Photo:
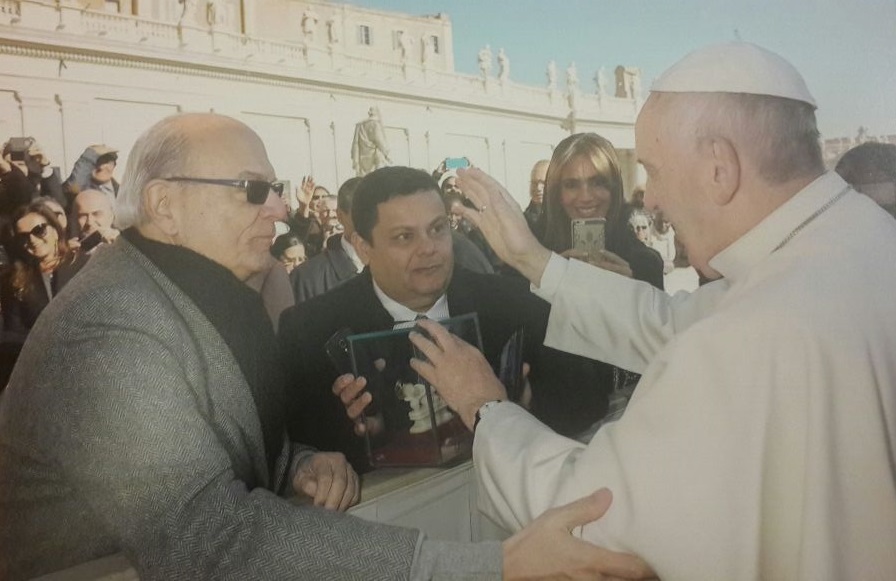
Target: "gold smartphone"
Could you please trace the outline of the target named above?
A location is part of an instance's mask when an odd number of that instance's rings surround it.
[[[577,250],[583,251],[590,256],[598,256],[605,248],[606,219],[601,218],[589,218],[585,219],[572,219],[572,247]]]

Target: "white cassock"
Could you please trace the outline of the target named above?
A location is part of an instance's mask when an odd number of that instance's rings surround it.
[[[512,403],[489,408],[478,428],[473,448],[484,512],[515,531],[544,511],[608,486],[615,498],[605,517],[576,533],[605,547],[641,554],[663,579],[896,580],[896,250],[896,222],[869,199],[854,192],[833,172],[818,178],[709,263],[725,278],[674,298],[645,284],[553,255],[537,292],[552,304],[546,345],[644,373],[623,418],[600,429],[588,446],[558,436]]]

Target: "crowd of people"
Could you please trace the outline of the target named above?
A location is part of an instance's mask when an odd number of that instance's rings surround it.
[[[529,205],[523,210],[506,189],[464,157],[444,159],[434,171],[387,165],[339,184],[336,195],[307,175],[290,209],[260,137],[240,121],[212,113],[179,114],[154,124],[133,144],[121,185],[114,177],[117,151],[101,144],[87,147],[64,182],[33,138],[10,138],[1,159],[3,365],[14,366],[0,398],[0,579],[26,579],[121,551],[143,579],[511,579],[538,578],[791,579],[896,579],[892,542],[896,537],[896,362],[896,307],[889,296],[896,271],[884,253],[896,243],[896,146],[866,144],[844,155],[834,172],[823,167],[815,122],[816,103],[798,72],[778,55],[741,42],[697,50],[658,78],[636,122],[636,152],[648,175],[644,190],[625,193],[616,149],[595,132],[569,135],[530,169]],[[347,369],[331,351],[335,337],[409,327],[416,354],[411,363],[474,435],[473,458],[483,511],[512,534],[505,542],[459,543],[432,540],[415,530],[363,521],[342,514],[360,498],[360,475],[372,468],[365,436],[380,437],[388,389]],[[685,255],[706,280],[694,293],[666,294],[663,278]],[[434,322],[471,313],[479,317],[481,350],[465,343]],[[495,376],[514,336],[521,337],[521,385],[511,390]],[[307,495],[305,506],[284,500]]]
[[[87,148],[75,162],[70,176],[62,182],[59,171],[33,137],[9,139],[3,146],[0,161],[0,313],[2,317],[0,381],[5,385],[22,344],[41,312],[83,266],[91,253],[100,245],[110,243],[119,235],[113,226],[113,205],[119,186],[114,177],[118,151],[103,145],[94,145]]]

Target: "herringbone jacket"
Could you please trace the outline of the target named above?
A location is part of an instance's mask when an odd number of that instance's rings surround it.
[[[419,531],[371,523],[322,509],[296,506],[273,494],[278,484],[269,482],[258,417],[249,388],[224,340],[190,300],[143,255],[122,238],[98,254],[47,308],[33,329],[0,405],[0,580],[27,578],[121,551],[134,565],[142,579],[407,579],[423,541]],[[291,444],[281,456],[278,480],[287,473],[287,461],[303,450]],[[245,482],[261,483],[250,490]]]

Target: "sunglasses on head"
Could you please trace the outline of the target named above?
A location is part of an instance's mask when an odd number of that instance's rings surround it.
[[[243,189],[246,193],[248,202],[255,205],[261,205],[266,202],[269,192],[272,191],[278,196],[282,195],[284,188],[284,183],[279,181],[269,182],[261,180],[240,180],[218,179],[183,177],[171,177],[169,178],[162,178],[166,181],[198,183],[225,186]]]
[[[29,243],[32,236],[34,236],[42,240],[46,239],[50,225],[48,222],[44,222],[35,226],[30,230],[26,232],[18,232],[14,235],[16,240],[20,245],[25,245]]]

